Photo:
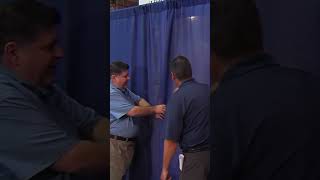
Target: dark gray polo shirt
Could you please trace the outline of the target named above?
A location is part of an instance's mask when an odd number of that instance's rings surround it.
[[[266,54],[257,54],[249,57],[245,57],[242,62],[230,68],[225,74],[215,93],[212,98],[211,104],[212,122],[211,131],[212,135],[211,142],[212,146],[211,157],[211,174],[210,179],[227,180],[312,180],[319,179],[320,175],[320,147],[319,143],[320,135],[320,115],[319,111],[320,105],[320,80],[309,73],[300,70],[280,66],[273,61],[273,58]]]
[[[210,90],[208,85],[199,83],[193,79],[184,81],[176,92],[172,96],[167,104],[166,121],[165,139],[172,140],[179,143],[182,149],[185,150],[191,148],[195,148],[208,146],[209,134],[209,128]]]
[[[69,97],[61,90],[54,85],[49,89],[39,89],[34,87],[27,82],[21,81],[10,71],[0,66],[0,161],[0,179],[22,179],[20,180],[33,179],[60,180],[65,179],[69,179],[69,175],[62,173],[52,171],[49,167],[63,155],[67,151],[79,142],[80,136],[87,137],[91,133],[98,118],[94,110],[84,107]]]

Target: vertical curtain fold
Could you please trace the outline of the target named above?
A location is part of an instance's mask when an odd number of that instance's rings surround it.
[[[196,80],[204,83],[209,84],[210,80],[210,0],[170,0],[136,7],[112,11],[110,15],[110,61],[121,60],[129,64],[131,78],[129,87],[132,91],[148,100],[152,104],[167,103],[173,91],[173,85],[170,79],[169,68],[169,62],[175,57],[179,55],[186,56],[191,62],[193,69],[193,75]],[[138,138],[135,158],[126,179],[135,180],[158,180],[161,172],[162,164],[164,133],[164,126],[165,120],[144,119],[137,122],[141,127]],[[178,160],[177,153],[171,163],[170,172],[174,179],[178,179]]]

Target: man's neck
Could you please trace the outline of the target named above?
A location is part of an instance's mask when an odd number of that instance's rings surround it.
[[[216,66],[219,67],[215,70],[216,72],[216,77],[214,83],[219,83],[223,78],[223,77],[227,71],[238,64],[242,62],[248,57],[252,56],[258,53],[262,53],[262,51],[256,51],[258,52],[247,54],[248,55],[243,55],[240,57],[233,58],[229,58],[215,57],[217,58],[216,62]]]
[[[186,81],[193,79],[192,77],[190,78],[189,78],[182,80],[181,81],[177,79],[175,82],[176,88],[180,88],[181,85]]]
[[[121,90],[124,90],[126,88],[124,87],[118,86],[115,82],[114,84],[111,80],[111,84],[115,87]]]

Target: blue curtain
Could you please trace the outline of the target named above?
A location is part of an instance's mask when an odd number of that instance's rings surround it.
[[[152,104],[167,103],[168,99],[172,93],[173,87],[169,74],[168,62],[178,55],[186,56],[191,62],[193,70],[193,75],[196,80],[208,84],[210,83],[210,0],[200,0],[196,1],[192,0],[171,0],[120,10],[112,11],[110,15],[110,61],[121,60],[129,64],[131,79],[128,87],[134,92],[148,100]],[[136,153],[130,170],[127,175],[127,179],[134,180],[158,180],[161,172],[162,164],[164,133],[164,121],[151,119],[139,121],[141,128],[137,144]],[[170,172],[174,179],[178,179],[178,161],[177,153],[171,163]]]

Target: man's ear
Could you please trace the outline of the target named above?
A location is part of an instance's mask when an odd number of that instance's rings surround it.
[[[114,79],[115,77],[115,75],[111,75],[110,78],[110,79]]]
[[[171,74],[171,79],[174,80],[176,79],[176,77],[174,73],[172,71]]]
[[[19,64],[17,53],[18,47],[17,48],[17,43],[12,41],[8,42],[7,42],[4,47],[3,51],[4,63],[6,63],[11,66],[18,66]]]

